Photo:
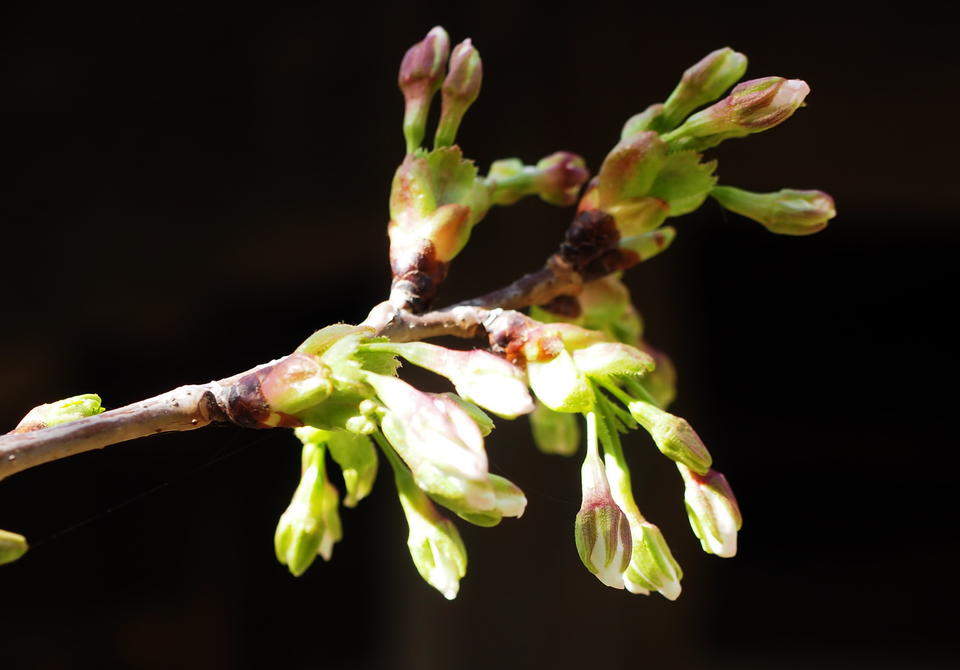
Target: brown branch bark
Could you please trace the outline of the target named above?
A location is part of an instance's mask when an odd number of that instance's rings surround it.
[[[257,427],[247,419],[251,409],[250,387],[256,391],[256,374],[284,359],[280,359],[228,378],[204,384],[184,386],[154,397],[97,415],[60,425],[24,433],[13,433],[0,437],[0,479],[41,464],[118,443],[163,432],[193,430],[217,422],[229,422],[246,427]],[[510,310],[548,302],[556,296],[577,294],[582,283],[581,276],[555,255],[542,270],[527,275],[499,290],[448,308],[419,315],[400,310],[388,302],[375,306],[364,322],[379,334],[395,341],[414,341],[443,335],[470,338],[489,335],[496,345],[496,333],[505,332],[525,317]]]

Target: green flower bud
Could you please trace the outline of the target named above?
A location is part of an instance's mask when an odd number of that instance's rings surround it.
[[[548,408],[542,402],[537,402],[534,411],[529,415],[534,442],[540,451],[544,453],[568,456],[574,455],[579,448],[580,434],[577,416],[573,414],[556,412]]]
[[[656,230],[620,240],[619,245],[620,249],[633,252],[636,256],[636,262],[643,262],[657,255],[668,248],[676,236],[676,230],[670,226],[665,226]]]
[[[677,463],[681,463],[703,475],[709,470],[712,459],[701,439],[686,420],[668,413],[643,400],[635,400],[629,404],[629,410],[634,419],[649,432],[661,453]]]
[[[462,119],[470,105],[476,100],[480,92],[482,80],[482,64],[479,53],[473,46],[470,39],[466,39],[455,47],[450,58],[449,71],[442,85],[442,111],[435,137],[435,148],[453,144]]]
[[[61,424],[96,415],[105,411],[101,404],[101,398],[95,394],[82,394],[33,408],[20,422],[12,432],[17,433],[27,432]]]
[[[724,99],[690,117],[679,127],[662,137],[672,150],[691,149],[697,151],[715,146],[726,139],[740,137],[772,128],[789,118],[803,102],[810,89],[803,80],[788,80],[781,77],[768,77],[741,83]]]
[[[472,510],[492,510],[496,504],[495,494],[488,477],[488,466],[481,433],[473,419],[455,402],[446,396],[423,393],[396,378],[370,374],[366,377],[388,410],[381,419],[381,429],[393,447],[410,469],[419,487],[431,495]]]
[[[464,499],[450,499],[435,495],[430,495],[433,500],[454,512],[461,518],[475,525],[483,527],[490,527],[498,525],[503,517],[521,517],[525,509],[527,501],[523,491],[517,486],[505,478],[490,473],[489,481],[495,496],[495,506],[490,509],[477,509],[473,507]]]
[[[412,363],[446,377],[452,382],[461,397],[505,418],[512,418],[533,411],[533,403],[528,392],[523,372],[503,358],[482,350],[465,351],[455,350],[421,342],[406,343],[377,343],[366,345],[367,350],[387,351],[403,357]]]
[[[588,435],[587,454],[581,469],[582,489],[582,504],[575,521],[575,541],[581,561],[604,585],[624,589],[623,574],[629,564],[632,551],[632,542],[629,521],[612,497],[603,464],[598,455],[596,425],[596,415],[590,411],[587,415]]]
[[[294,576],[300,576],[310,565],[318,554],[328,561],[332,554],[333,544],[341,539],[342,531],[338,511],[338,493],[326,476],[323,445],[307,443],[303,446],[301,480],[287,509],[281,516],[275,534],[275,549],[278,560],[287,566]]]
[[[617,377],[642,377],[654,369],[655,364],[652,357],[634,347],[618,342],[601,342],[573,351],[574,363],[581,372],[592,378]]]
[[[598,202],[600,207],[605,210],[609,207],[628,199],[646,196],[667,157],[667,146],[655,132],[641,132],[623,140],[614,147],[606,157],[598,175]]]
[[[28,545],[25,537],[19,534],[3,530],[0,530],[0,565],[12,562],[18,559],[28,551]]]
[[[783,189],[777,192],[763,193],[756,193],[729,186],[716,186],[710,193],[723,207],[760,223],[771,232],[779,234],[799,236],[812,234],[824,229],[836,213],[834,202],[831,196],[819,190],[805,190]]]
[[[411,47],[406,53],[402,61],[397,81],[405,99],[405,111],[403,127],[407,148],[407,154],[411,153],[421,145],[432,99],[443,81],[445,68],[449,53],[449,38],[443,27],[437,26],[428,33],[425,39]]]
[[[375,447],[369,437],[346,431],[334,431],[329,433],[327,444],[333,459],[340,466],[343,475],[346,493],[343,504],[348,507],[355,507],[358,501],[366,497],[370,492],[376,477],[378,464]]]
[[[633,136],[646,131],[652,130],[656,130],[659,124],[659,120],[665,105],[657,103],[649,106],[643,111],[633,116],[625,123],[621,133],[621,140],[627,140]]]
[[[671,130],[681,123],[692,111],[717,99],[745,73],[747,66],[747,57],[726,47],[712,52],[685,71],[680,82],[664,104],[663,112],[656,130],[662,131]]]
[[[568,206],[575,203],[580,189],[589,177],[584,160],[578,155],[568,152],[560,151],[541,159],[536,166],[525,166],[521,160],[515,158],[496,161],[492,164],[486,180],[492,202],[499,205],[510,205],[527,195],[537,194],[543,201],[560,206]]]
[[[736,554],[737,544],[737,533],[742,526],[742,517],[735,497],[724,475],[712,469],[701,475],[679,463],[677,465],[685,484],[684,500],[691,526],[695,534],[700,540],[704,552],[723,557],[731,557]]]
[[[408,547],[415,566],[424,580],[439,591],[448,599],[456,598],[459,588],[459,580],[465,576],[467,561],[466,551],[456,527],[442,515],[415,482],[413,476],[390,446],[384,443],[381,436],[379,440],[385,456],[393,468],[398,494],[409,527]]]

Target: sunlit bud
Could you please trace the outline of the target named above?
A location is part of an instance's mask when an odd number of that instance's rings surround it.
[[[489,510],[495,507],[495,495],[488,478],[487,459],[480,430],[472,418],[456,402],[445,396],[423,393],[394,377],[368,374],[366,378],[388,409],[381,420],[381,429],[411,471],[418,486],[428,493],[447,500],[458,501],[475,510]]]
[[[482,81],[482,65],[480,56],[470,39],[466,39],[455,47],[450,57],[449,71],[442,85],[442,111],[435,137],[435,147],[446,146],[454,143],[459,126],[466,111],[479,95]]]
[[[648,431],[661,452],[675,462],[684,464],[700,474],[707,473],[713,460],[707,449],[695,431],[686,420],[668,413],[652,404],[642,400],[635,400],[629,404],[629,409],[634,419]]]
[[[315,356],[295,353],[288,356],[274,365],[261,381],[260,390],[270,410],[286,414],[296,414],[322,402],[328,398],[333,391],[333,383],[330,369]]]
[[[631,560],[632,544],[629,521],[612,497],[603,462],[599,458],[596,441],[595,415],[591,412],[588,416],[588,451],[581,470],[582,486],[582,504],[575,521],[575,539],[578,552],[583,563],[604,585],[624,589],[623,574]]]
[[[373,343],[365,346],[371,350],[390,351],[419,366],[446,377],[452,382],[460,396],[500,416],[511,418],[528,413],[534,409],[522,371],[501,357],[482,350],[463,351],[450,349],[421,342],[406,343]]]
[[[739,137],[769,129],[788,119],[803,102],[810,89],[803,80],[788,80],[781,77],[769,77],[741,83],[724,99],[688,118],[679,128],[663,136],[672,149],[686,149],[701,150],[715,146],[725,139]]]
[[[558,341],[558,348],[552,358],[527,358],[527,371],[530,387],[541,402],[550,409],[560,412],[586,412],[593,406],[593,395],[591,387],[585,375],[577,368],[572,357]]]
[[[667,145],[662,141],[657,133],[648,131],[633,135],[617,144],[606,157],[598,175],[598,195],[600,208],[605,208],[628,199],[642,197],[648,192],[667,157]]]
[[[301,480],[286,511],[281,516],[275,534],[275,549],[278,560],[287,566],[294,576],[300,576],[320,553],[326,561],[331,557],[333,544],[343,536],[338,511],[338,495],[334,486],[327,481],[324,459],[324,446],[309,442],[303,446]]]
[[[623,239],[619,243],[619,249],[633,252],[636,256],[636,262],[642,262],[650,259],[665,250],[675,238],[676,230],[671,226],[665,226],[653,231]]]
[[[485,437],[491,433],[495,427],[493,420],[476,405],[463,399],[463,398],[452,392],[448,392],[441,394],[454,402],[462,409],[473,419],[480,431],[481,435]]]
[[[817,190],[782,189],[776,192],[764,193],[756,193],[729,186],[718,186],[713,188],[710,194],[725,208],[759,222],[771,232],[786,235],[807,235],[815,233],[825,228],[827,224],[836,214],[833,198],[824,192]]]
[[[425,39],[411,47],[406,53],[402,61],[399,73],[398,83],[405,99],[404,134],[407,146],[407,154],[411,153],[421,145],[432,98],[441,85],[449,52],[449,37],[442,27],[437,26],[428,33]]]
[[[747,57],[726,46],[711,53],[685,71],[680,82],[664,104],[664,110],[657,129],[661,131],[671,130],[683,121],[694,110],[717,99],[745,73],[747,66]]]
[[[25,537],[19,534],[3,530],[0,530],[0,565],[12,562],[21,557],[28,549],[28,545]]]
[[[527,195],[538,194],[540,198],[549,203],[561,206],[568,206],[574,204],[582,185],[590,178],[582,157],[562,150],[540,160],[536,166],[526,166],[518,158],[497,160],[492,164],[486,180],[491,192],[491,199],[495,204],[504,205],[512,204]]]
[[[346,495],[343,502],[345,506],[352,507],[369,494],[376,478],[378,464],[375,447],[369,437],[346,431],[332,431],[329,435],[327,443],[332,458],[341,467],[346,491]]]
[[[541,199],[551,204],[562,206],[568,206],[575,203],[580,190],[589,177],[584,161],[579,155],[564,151],[560,151],[542,159],[536,165],[537,175],[535,179],[535,188]]]
[[[654,360],[646,353],[634,347],[618,342],[600,342],[574,351],[572,355],[577,368],[589,377],[642,377],[654,369]]]
[[[685,486],[684,500],[691,526],[695,534],[700,539],[703,551],[722,557],[732,557],[737,553],[737,532],[742,526],[742,519],[736,499],[724,475],[714,470],[709,470],[706,474],[700,475],[678,462],[677,466],[684,480]]]
[[[102,413],[104,409],[101,405],[101,398],[95,394],[82,394],[33,408],[20,422],[12,432],[17,433],[27,432],[57,425],[92,416]]]
[[[663,111],[665,105],[657,103],[649,106],[643,111],[631,117],[624,125],[621,134],[621,140],[626,140],[635,135],[648,130],[657,130],[656,126]]]
[[[676,390],[677,378],[675,366],[669,356],[645,342],[641,341],[637,346],[652,357],[655,363],[655,369],[645,376],[641,382],[644,389],[658,407],[666,409],[676,397]]]
[[[657,526],[644,520],[630,525],[633,541],[633,550],[630,563],[623,575],[625,587],[633,593],[645,594],[650,591],[657,591],[670,600],[675,600],[681,593],[682,570],[674,558],[662,534]]]
[[[495,506],[491,509],[476,509],[467,504],[462,500],[452,500],[435,495],[431,495],[434,501],[453,511],[461,518],[475,525],[486,527],[497,526],[504,517],[521,517],[525,509],[527,501],[525,495],[519,487],[505,478],[491,474],[489,480],[495,495]]]
[[[614,217],[617,229],[622,237],[625,238],[649,232],[659,227],[671,212],[669,204],[660,198],[650,197],[641,197],[624,200],[605,208],[606,212]]]
[[[529,415],[534,442],[540,451],[544,453],[570,456],[577,452],[580,442],[580,432],[577,414],[556,412],[548,408],[542,402],[537,402],[534,411]]]
[[[416,484],[410,472],[393,451],[386,445],[383,452],[393,468],[399,497],[409,527],[408,547],[413,561],[422,578],[439,591],[448,599],[456,598],[459,587],[459,580],[465,575],[467,563],[466,551],[456,527],[438,511],[436,507]]]

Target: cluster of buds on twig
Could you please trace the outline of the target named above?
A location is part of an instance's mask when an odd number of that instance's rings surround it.
[[[724,95],[746,71],[746,57],[728,48],[718,49],[688,69],[665,103],[652,105],[626,122],[620,138],[591,182],[581,157],[559,151],[530,166],[515,158],[496,161],[484,177],[454,143],[465,113],[478,96],[482,80],[482,60],[469,39],[451,49],[447,33],[438,26],[405,54],[398,79],[405,101],[403,128],[407,152],[392,181],[389,232],[393,281],[389,314],[410,317],[428,308],[454,257],[465,247],[472,229],[493,205],[509,205],[530,194],[558,207],[577,205],[575,218],[547,269],[561,268],[576,280],[531,309],[530,316],[494,308],[472,324],[487,331],[490,349],[454,350],[422,342],[392,342],[373,326],[337,324],[315,332],[292,354],[234,380],[221,411],[236,424],[258,428],[291,427],[302,444],[300,481],[275,531],[275,553],[294,575],[301,575],[319,555],[328,561],[343,532],[339,506],[353,507],[371,492],[378,469],[378,450],[390,464],[409,531],[408,550],[419,574],[448,599],[456,596],[467,565],[466,550],[450,515],[486,528],[523,514],[528,500],[518,485],[490,471],[484,441],[495,426],[488,413],[507,419],[529,414],[535,444],[545,453],[574,455],[585,441],[581,508],[574,521],[574,543],[585,567],[604,584],[638,594],[657,592],[672,600],[680,596],[682,572],[659,528],[645,518],[636,502],[620,436],[641,428],[680,472],[689,522],[704,551],[724,558],[735,555],[742,518],[732,491],[700,437],[686,420],[667,411],[676,396],[676,375],[670,359],[643,339],[643,322],[621,278],[622,271],[665,250],[677,232],[665,221],[695,211],[710,195],[725,208],[756,220],[775,234],[801,235],[821,231],[835,214],[832,198],[819,191],[786,189],[765,195],[717,184],[716,163],[699,153],[724,141],[772,128],[795,112],[810,90],[803,81],[771,77],[741,83]],[[101,411],[97,396],[83,396],[33,410],[18,430],[41,428]],[[448,379],[454,391],[427,394],[398,376],[402,360]],[[23,537],[0,530],[0,562],[14,560],[27,549]],[[432,149],[422,147],[432,102],[439,91],[442,105]],[[343,498],[332,476],[327,454],[343,475]]]

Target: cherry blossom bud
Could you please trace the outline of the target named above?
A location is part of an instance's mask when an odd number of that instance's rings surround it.
[[[25,537],[19,534],[3,530],[0,530],[0,565],[12,562],[18,559],[28,551],[28,545]]]
[[[529,415],[534,442],[542,453],[570,456],[576,453],[579,447],[580,437],[580,431],[576,414],[556,412],[548,408],[542,402],[537,402],[534,411]]]
[[[812,234],[824,229],[836,213],[834,202],[831,196],[819,190],[805,190],[783,189],[776,192],[764,193],[756,193],[728,186],[718,186],[713,188],[710,194],[725,208],[759,222],[772,233],[797,236]]]
[[[449,71],[442,85],[442,111],[435,137],[435,147],[447,146],[453,144],[463,116],[479,95],[482,81],[482,65],[479,53],[470,40],[466,39],[455,47],[450,57]]]
[[[747,66],[747,57],[726,47],[712,52],[685,71],[680,82],[664,104],[663,112],[656,129],[661,131],[670,130],[676,127],[694,110],[717,99],[745,73]]]
[[[630,525],[633,541],[633,550],[630,563],[623,575],[625,587],[632,593],[643,594],[655,590],[669,600],[676,600],[681,592],[682,571],[673,556],[659,528],[650,522],[644,520],[635,522]]]
[[[62,424],[102,413],[104,409],[101,405],[101,398],[95,394],[82,394],[51,403],[38,406],[29,411],[12,432],[14,433],[22,433]]]
[[[579,156],[570,152],[560,151],[543,158],[534,166],[526,166],[517,158],[497,160],[491,166],[486,182],[491,192],[491,199],[495,204],[504,205],[512,204],[527,195],[537,194],[543,201],[560,206],[568,206],[575,203],[580,189],[589,177],[584,160]]]
[[[651,130],[656,130],[659,122],[659,117],[663,114],[664,105],[659,103],[648,106],[644,111],[631,117],[625,124],[621,133],[621,140],[627,140],[634,135]]]
[[[449,38],[443,27],[437,26],[428,33],[425,39],[411,47],[406,53],[402,61],[399,73],[398,83],[405,99],[404,133],[408,155],[420,146],[425,132],[425,127],[432,99],[443,81],[445,68],[449,53]]]
[[[736,499],[724,475],[712,469],[701,475],[682,464],[677,463],[685,484],[684,499],[690,523],[695,534],[700,540],[704,552],[723,557],[734,557],[737,549],[737,533],[742,526],[742,519]]]
[[[701,150],[715,146],[726,139],[740,137],[772,128],[790,117],[803,102],[810,89],[803,80],[788,80],[781,77],[768,77],[741,83],[724,99],[688,118],[681,126],[667,134],[663,138],[673,150],[688,149]]]
[[[501,357],[482,350],[465,351],[455,350],[421,342],[406,343],[372,343],[364,347],[370,350],[389,351],[404,358],[412,363],[446,377],[453,383],[459,395],[466,400],[505,418],[512,418],[533,411],[533,406],[522,371]]]
[[[661,453],[677,463],[681,463],[703,475],[709,470],[712,459],[707,449],[695,431],[686,420],[668,413],[652,404],[642,400],[635,400],[629,404],[629,410],[634,419],[649,432]]]
[[[591,412],[587,414],[588,432],[588,452],[581,469],[582,489],[582,504],[575,521],[575,539],[578,552],[583,563],[605,585],[620,589],[624,588],[623,573],[631,562],[632,542],[629,521],[612,497],[604,465],[598,456],[595,413]]]
[[[617,144],[606,157],[598,175],[598,201],[601,208],[605,209],[622,201],[647,195],[667,157],[667,145],[662,141],[657,133],[648,131],[635,134]]]
[[[390,446],[381,443],[384,454],[393,468],[399,498],[405,515],[409,530],[407,545],[415,566],[423,579],[449,599],[455,598],[459,589],[459,580],[465,576],[467,561],[466,551],[457,529],[452,522],[442,515],[415,482],[413,476]]]
[[[307,443],[303,447],[301,480],[286,511],[282,514],[275,533],[275,549],[278,560],[287,566],[294,576],[300,576],[310,565],[319,553],[326,561],[330,559],[334,543],[343,537],[338,510],[339,501],[336,489],[327,479],[324,458],[325,449],[322,445]]]
[[[591,378],[626,377],[642,377],[654,369],[655,364],[652,357],[634,347],[618,342],[601,342],[573,351],[574,362],[578,369]]]
[[[475,525],[486,527],[498,526],[503,517],[521,517],[526,507],[526,497],[522,490],[513,483],[506,479],[497,475],[489,474],[488,478],[495,497],[494,507],[487,509],[479,509],[471,505],[468,500],[451,498],[436,494],[430,494],[431,499],[454,512],[461,518]]]
[[[488,477],[487,460],[481,433],[473,419],[455,402],[446,396],[423,393],[397,378],[367,373],[366,378],[388,410],[381,419],[381,430],[410,469],[419,487],[428,493],[476,510],[489,510],[495,508],[496,498]]]
[[[369,494],[376,478],[378,464],[375,447],[369,437],[348,431],[327,431],[309,427],[295,428],[295,433],[302,442],[324,445],[328,448],[333,459],[341,467],[346,493],[343,504],[348,507],[355,507],[358,502]]]

